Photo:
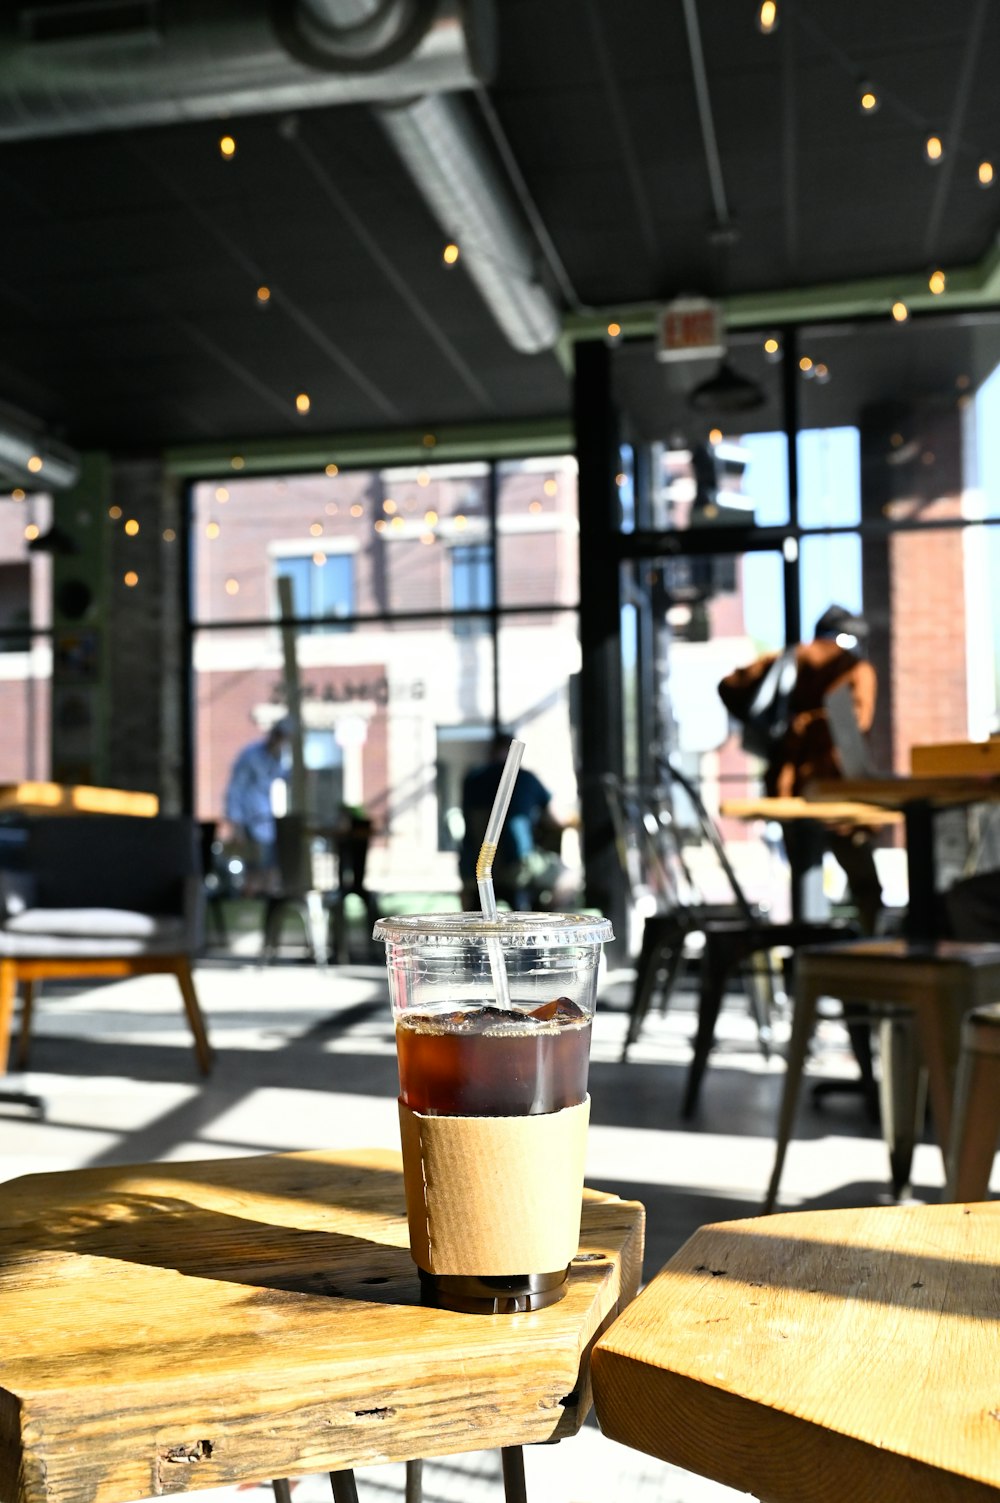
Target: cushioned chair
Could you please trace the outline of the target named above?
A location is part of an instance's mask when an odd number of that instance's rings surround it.
[[[192,977],[190,961],[201,945],[204,898],[198,826],[189,817],[41,816],[0,825],[0,1071],[6,1068],[16,992],[22,986],[22,1018],[18,1066],[27,1064],[33,1006],[39,984],[46,979],[73,977],[125,977],[162,971],[177,978],[201,1073],[211,1070],[211,1052]]]

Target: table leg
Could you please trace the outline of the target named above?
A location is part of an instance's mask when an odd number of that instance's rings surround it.
[[[354,1473],[352,1469],[347,1469],[330,1473],[334,1503],[359,1503]]]
[[[527,1503],[523,1455],[523,1449],[519,1446],[501,1448],[501,1456],[504,1490],[506,1503]]]
[[[288,1479],[284,1478],[277,1478],[272,1480],[272,1487],[275,1499],[275,1503],[290,1503],[291,1495],[290,1485]]]
[[[414,1459],[406,1462],[405,1503],[422,1503],[422,1459]]]
[[[904,811],[908,884],[909,892],[905,929],[906,937],[912,942],[928,944],[932,942],[937,932],[935,880],[934,821],[933,807],[928,800],[922,799],[905,803]]]

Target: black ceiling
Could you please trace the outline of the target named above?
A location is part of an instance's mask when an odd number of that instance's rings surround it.
[[[569,380],[555,351],[518,355],[500,331],[462,266],[442,266],[443,232],[366,104],[346,104],[228,120],[239,149],[228,163],[218,154],[219,122],[207,121],[0,143],[0,188],[7,211],[0,241],[0,400],[34,415],[75,446],[130,448],[558,416],[569,409]],[[779,0],[780,25],[771,36],[759,34],[754,0],[499,0],[496,79],[468,104],[487,139],[490,119],[508,145],[533,211],[539,270],[562,313],[615,312],[692,291],[725,296],[973,265],[992,249],[1000,215],[1000,186],[984,192],[975,175],[981,157],[1000,159],[1000,5],[979,0]],[[710,116],[700,106],[692,57],[693,19],[703,50]],[[870,119],[858,111],[857,88],[863,78],[876,84],[883,103]],[[924,160],[923,140],[931,129],[941,134],[947,153],[935,168]],[[307,418],[294,410],[300,391],[312,398]],[[256,301],[261,282],[273,289],[266,311]],[[712,234],[726,218],[735,236]]]

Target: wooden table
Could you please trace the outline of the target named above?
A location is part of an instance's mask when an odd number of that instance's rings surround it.
[[[636,1292],[641,1272],[644,1208],[598,1192],[585,1191],[580,1253],[563,1300],[539,1313],[476,1317],[421,1308],[416,1270],[409,1257],[401,1169],[397,1154],[371,1151],[306,1153],[34,1175],[0,1185],[0,1499],[5,1503],[106,1503],[383,1462],[550,1440],[576,1433],[590,1406],[588,1351],[593,1337]]]
[[[938,810],[1000,799],[1000,776],[967,774],[960,776],[903,776],[842,780],[819,780],[805,789],[807,800],[826,805],[835,800],[854,800],[901,812],[905,826],[909,896],[906,921],[907,936],[914,941],[932,938],[938,933],[933,820]]]
[[[811,819],[826,824],[841,824],[860,827],[877,828],[899,824],[904,818],[899,811],[853,801],[837,800],[818,806],[814,801],[792,796],[784,797],[761,796],[749,798],[729,798],[720,803],[720,815],[744,820],[761,819],[781,822],[802,819]]]
[[[159,800],[156,794],[86,785],[66,785],[50,782],[27,781],[0,785],[0,813],[43,814],[80,814],[85,813],[122,814],[152,818],[159,812]]]
[[[771,1503],[839,1503],[896,1500],[917,1503],[993,1503],[1000,1497],[1000,1282],[1000,1202],[978,1205],[915,1206],[790,1214],[705,1227],[696,1233],[601,1339],[592,1358],[595,1405],[602,1429],[611,1438]]]

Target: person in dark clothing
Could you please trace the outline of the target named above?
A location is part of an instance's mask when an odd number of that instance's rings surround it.
[[[522,767],[518,772],[492,868],[495,897],[517,911],[528,911],[540,901],[539,895],[561,865],[551,852],[539,849],[539,834],[558,834],[564,827],[551,811],[551,792],[534,773]],[[489,760],[466,773],[462,789],[463,836],[459,853],[459,870],[464,910],[479,908],[476,880],[476,865],[512,738],[498,733],[491,742]]]

